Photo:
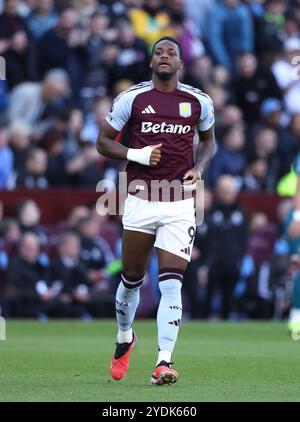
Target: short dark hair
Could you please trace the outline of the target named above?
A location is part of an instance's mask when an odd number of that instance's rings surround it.
[[[175,38],[167,36],[161,38],[155,42],[152,48],[151,57],[153,56],[154,50],[157,44],[162,41],[169,41],[177,45],[177,46],[179,50],[180,59],[182,59],[183,53],[183,49],[179,43]]]

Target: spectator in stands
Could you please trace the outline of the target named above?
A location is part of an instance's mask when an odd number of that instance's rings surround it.
[[[215,114],[216,126],[217,126],[227,102],[229,97],[228,93],[224,88],[218,87],[214,85],[210,85],[206,90],[207,95],[209,95],[213,101]]]
[[[85,44],[89,36],[89,32],[88,28],[79,27],[79,16],[77,12],[74,8],[68,7],[61,12],[57,26],[47,31],[42,37],[39,42],[39,67],[41,75],[45,75],[50,69],[57,68],[61,68],[69,73],[73,94],[77,95],[83,81],[84,75],[85,63],[87,59]]]
[[[75,156],[79,152],[80,148],[79,144],[81,140],[80,135],[81,131],[83,127],[84,120],[82,111],[79,109],[72,109],[67,120],[67,125],[65,131],[65,138],[63,150],[64,155],[67,160]]]
[[[69,303],[72,303],[73,311],[78,316],[84,317],[88,310],[88,306],[91,298],[90,291],[90,284],[85,272],[85,268],[80,262],[81,246],[79,237],[75,232],[65,231],[59,236],[58,245],[58,257],[51,262],[51,279],[59,281],[63,286],[63,292],[67,295]]]
[[[86,74],[85,77],[85,84],[81,91],[84,102],[83,106],[88,112],[92,108],[88,99],[92,100],[105,95],[109,92],[111,92],[114,85],[118,80],[118,70],[117,63],[118,57],[121,52],[117,39],[113,39],[105,42],[103,46],[102,52],[99,58],[99,63],[94,63]]]
[[[220,117],[220,121],[219,123],[221,127],[226,127],[233,126],[243,128],[244,126],[243,113],[241,109],[235,105],[228,103],[223,109]]]
[[[104,122],[110,110],[112,103],[112,99],[109,97],[102,97],[95,101],[93,109],[93,113],[89,113],[86,118],[86,120],[82,130],[80,136],[83,141],[87,141],[91,143],[96,144],[97,139],[100,129]]]
[[[82,110],[75,108],[65,108],[60,110],[55,114],[51,123],[48,130],[54,130],[62,134],[63,138],[63,155],[65,160],[67,161],[72,158],[80,152],[81,140],[80,134],[82,130],[83,124],[83,118],[84,116]]]
[[[247,191],[262,191],[262,192],[266,189],[267,183],[267,175],[268,165],[266,160],[262,158],[257,157],[253,157],[248,161],[243,180],[243,188]]]
[[[212,300],[217,290],[222,291],[222,303],[220,311],[221,318],[228,319],[231,310],[233,290],[239,277],[240,267],[246,249],[247,235],[246,219],[244,214],[237,202],[238,189],[236,181],[233,177],[224,174],[218,181],[216,188],[216,198],[207,220],[207,239],[206,246],[203,250],[203,261],[202,272],[207,272],[209,277],[206,299],[206,316],[210,316],[212,312]]]
[[[214,5],[209,12],[207,19],[207,41],[210,52],[216,64],[221,65],[231,70],[235,68],[237,55],[243,52],[252,52],[254,43],[253,26],[249,12],[246,7],[242,4],[240,0],[221,0]]]
[[[272,66],[271,69],[274,75],[277,82],[283,93],[284,104],[287,111],[289,114],[300,112],[300,104],[299,100],[300,90],[300,82],[299,77],[296,77],[297,70],[296,63],[293,61],[294,57],[300,56],[300,40],[297,38],[289,38],[284,44],[284,55],[278,58]]]
[[[49,267],[42,262],[40,258],[40,246],[38,238],[33,232],[26,232],[21,238],[17,256],[13,257],[7,271],[6,280],[5,300],[6,304],[5,308],[5,315],[12,317],[37,317],[43,320],[49,316],[66,317],[77,316],[70,307],[70,300],[67,293],[65,293],[63,284],[57,280],[51,280]]]
[[[90,217],[83,219],[81,219],[78,224],[78,231],[81,237],[81,244],[82,248],[81,253],[81,259],[88,271],[89,279],[94,282],[99,280],[101,283],[101,278],[106,278],[105,267],[115,259],[110,248],[105,239],[99,236],[99,221]],[[104,270],[102,274],[100,270]]]
[[[81,96],[82,106],[85,112],[90,112],[92,108],[93,100],[98,97],[105,96],[112,86],[119,77],[117,66],[117,61],[118,55],[122,52],[119,47],[118,43],[120,38],[118,29],[116,25],[110,26],[111,21],[109,15],[98,12],[93,15],[91,21],[89,38],[85,46],[85,51],[87,56],[86,69],[83,86],[81,90]]]
[[[58,14],[54,7],[54,0],[40,0],[35,4],[35,8],[31,11],[29,15],[26,19],[26,22],[32,37],[37,40],[41,38],[44,34],[46,32],[52,28],[57,24]]]
[[[90,216],[90,211],[88,207],[87,206],[83,206],[79,205],[72,208],[68,217],[68,223],[70,228],[75,228],[81,219],[83,219]]]
[[[41,214],[41,210],[35,201],[30,199],[26,199],[19,204],[16,210],[16,214],[18,223],[22,233],[29,231],[35,233],[38,237],[41,245],[45,246],[47,239],[45,234],[40,224]]]
[[[28,151],[28,153],[26,157],[24,169],[19,171],[16,180],[16,186],[25,188],[30,189],[44,189],[48,187],[49,183],[46,177],[47,163],[47,156],[44,150],[34,147]]]
[[[278,235],[277,226],[269,221],[267,215],[261,212],[256,212],[251,217],[249,224],[249,233],[247,249],[247,253],[244,258],[241,270],[241,277],[238,288],[236,291],[236,300],[248,317],[256,319],[264,319],[271,318],[274,312],[273,302],[272,281],[270,278],[270,266],[269,262],[271,258],[275,242]],[[240,284],[245,283],[243,287]]]
[[[270,129],[263,128],[257,132],[254,141],[254,151],[248,155],[248,161],[251,161],[255,158],[259,158],[265,160],[267,164],[267,170],[266,187],[265,189],[269,192],[275,192],[276,184],[280,176],[281,172],[281,160],[277,153],[278,143],[278,138],[277,134],[274,130]]]
[[[54,128],[50,128],[43,136],[40,142],[40,146],[44,149],[48,157],[46,173],[45,175],[48,182],[50,186],[67,186],[69,182],[69,177],[66,166],[67,163],[63,153],[63,149],[64,141],[63,134],[58,130]]]
[[[299,0],[291,0],[289,3],[289,8],[288,10],[291,14],[292,12],[299,23],[300,21],[300,4]]]
[[[136,36],[134,30],[132,23],[128,20],[122,19],[117,23],[118,33],[118,41],[120,49],[120,53],[117,58],[116,65],[117,67],[116,72],[116,76],[119,80],[128,78],[129,74],[135,84],[150,79],[149,60],[148,50],[146,42],[143,39]]]
[[[276,52],[280,51],[282,45],[281,36],[282,31],[283,33],[285,20],[284,14],[287,9],[287,2],[284,0],[266,0],[265,3],[264,11],[261,16],[256,16],[254,20],[255,26],[255,49],[260,57],[267,50],[271,50]]]
[[[194,58],[191,62],[184,79],[184,83],[195,87],[204,91],[206,91],[206,88],[211,82],[213,72],[212,59],[207,55],[202,55],[202,56]]]
[[[282,169],[281,173],[289,171],[291,162],[293,161],[292,155],[296,153],[293,150],[293,143],[292,138],[287,127],[286,118],[283,111],[282,103],[276,98],[268,98],[263,101],[261,106],[260,113],[261,117],[259,121],[261,127],[265,127],[275,131],[278,137],[278,153],[281,157],[282,165],[281,164]],[[259,127],[259,123],[254,126]]]
[[[209,11],[215,4],[215,0],[185,0],[184,2],[185,12],[188,17],[193,20],[196,33],[201,39],[205,39],[206,34],[207,30],[207,18]]]
[[[92,218],[92,215],[88,218],[80,220],[78,227],[79,234],[81,235],[81,246],[82,244],[81,260],[84,264],[90,282],[92,286],[91,291],[91,309],[94,316],[112,316],[114,312],[114,298],[113,294],[117,288],[119,274],[122,266],[120,259],[115,259],[110,247],[104,238],[99,235],[99,229],[100,223],[98,219]]]
[[[90,23],[90,21],[93,15],[101,10],[98,0],[76,0],[72,3],[74,3],[74,9],[78,12],[80,25],[84,27],[87,27]]]
[[[118,175],[118,169],[119,163],[116,161],[108,160],[103,157],[99,157],[95,148],[94,143],[86,142],[82,146],[80,155],[71,160],[67,164],[67,170],[71,178],[73,184],[77,186],[96,186],[98,182],[104,179],[109,179],[116,183]]]
[[[219,110],[218,117],[216,121],[215,129],[216,139],[222,139],[223,135],[223,129],[230,127],[238,127],[244,130],[245,128],[245,124],[243,118],[243,114],[240,108],[235,105],[229,103],[229,104],[223,106],[221,110]]]
[[[48,298],[39,293],[38,283],[47,284],[48,280],[48,269],[39,262],[40,246],[38,237],[33,233],[28,232],[23,234],[19,244],[18,253],[11,261],[6,276],[6,287],[5,291],[6,307],[7,316],[18,317],[37,317],[42,310],[42,306],[43,300],[47,302]]]
[[[288,40],[290,38],[299,38],[300,36],[300,20],[298,20],[293,11],[287,11],[285,14],[284,29],[283,33],[280,34],[284,42]]]
[[[208,226],[207,221],[213,202],[213,195],[209,190],[205,189],[204,192],[204,222],[196,227],[196,231],[193,250],[192,252],[191,261],[187,268],[186,272],[184,276],[183,287],[186,291],[190,302],[190,314],[191,318],[203,318],[206,316],[205,301],[208,279],[207,269],[202,267],[205,265],[204,258],[204,253],[208,239],[207,235],[208,231]],[[196,204],[196,211],[198,206],[202,207],[203,205],[201,200],[200,204]],[[202,208],[200,212],[203,212]]]
[[[5,58],[7,78],[9,89],[27,80],[31,80],[37,77],[35,66],[33,47],[30,42],[27,25],[24,19],[18,13],[19,0],[6,0],[4,4],[4,11],[0,17],[0,55]]]
[[[10,124],[9,128],[10,138],[10,145],[12,149],[13,153],[14,170],[17,171],[24,168],[25,159],[30,147],[32,140],[31,136],[32,134],[32,128],[25,122],[21,120],[16,120]]]
[[[94,98],[97,96],[102,96],[106,94],[107,90],[106,84],[108,80],[107,72],[102,63],[106,43],[116,39],[118,34],[111,35],[109,27],[110,25],[110,20],[109,15],[97,12],[91,17],[90,34],[85,46],[85,49],[87,57],[87,63],[83,86],[81,90],[81,101],[86,112],[90,112]]]
[[[4,124],[0,124],[0,189],[6,188],[8,184],[11,175],[13,171],[13,154],[11,149],[8,143],[8,135],[7,126]]]
[[[160,38],[164,36],[173,36],[174,34],[171,27],[171,21],[169,16],[165,10],[163,6],[162,0],[145,0],[143,5],[139,8],[133,8],[128,11],[128,14],[133,24],[136,35],[140,38],[144,39],[147,44],[151,48],[154,42]]]
[[[111,38],[107,38],[107,33],[109,33],[110,19],[108,15],[97,12],[91,16],[90,30],[91,32],[86,44],[86,49],[88,54],[89,68],[94,65],[99,65],[102,51],[105,42]]]
[[[230,85],[232,76],[230,71],[225,67],[220,65],[218,65],[213,68],[212,77],[212,81],[215,86],[225,89],[227,92],[230,88]]]
[[[256,57],[250,53],[243,53],[238,56],[237,63],[237,67],[238,73],[233,82],[237,103],[243,112],[244,117],[247,123],[252,124],[258,121],[260,114],[260,107],[263,100],[270,97],[281,98],[281,92],[273,75],[270,70],[262,72],[262,71],[258,69],[258,63]]]
[[[15,87],[11,93],[8,114],[11,123],[17,120],[23,120],[31,126],[36,125],[40,120],[53,115],[54,110],[61,108],[70,92],[69,87],[69,78],[67,73],[61,69],[53,69],[47,73],[41,83],[31,82],[25,82]]]
[[[276,131],[280,129],[281,125],[282,115],[282,106],[281,101],[277,98],[268,98],[263,101],[261,105],[260,110],[261,119],[265,125],[266,126]]]
[[[58,224],[54,226],[51,234],[52,238],[52,242],[56,247],[58,240],[58,236],[61,232],[68,231],[77,232],[77,228],[80,220],[84,219],[89,217],[91,213],[89,207],[82,205],[77,205],[72,207],[66,219],[58,222]]]
[[[174,33],[175,37],[178,41],[183,49],[183,58],[185,66],[189,66],[191,60],[200,56],[205,53],[205,49],[203,44],[199,37],[196,35],[196,31],[195,26],[193,20],[186,16],[184,8],[184,0],[166,0],[167,10],[169,15],[171,19],[171,26]]]
[[[12,246],[16,246],[19,242],[21,238],[21,233],[19,225],[17,220],[12,218],[6,218],[1,221],[1,217],[0,219],[0,237],[2,241],[3,241],[6,248],[6,249],[10,249]]]
[[[237,183],[241,186],[242,182],[241,181],[243,174],[246,161],[243,151],[245,142],[243,130],[237,126],[238,127],[233,126],[223,129],[223,144],[219,145],[217,152],[210,163],[209,174],[210,186],[215,187],[221,175],[228,174],[235,177]]]

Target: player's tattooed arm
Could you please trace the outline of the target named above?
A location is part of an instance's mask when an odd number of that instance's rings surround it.
[[[148,146],[140,149],[128,148],[121,144],[115,141],[115,139],[119,132],[112,127],[108,122],[104,122],[103,126],[99,134],[97,141],[97,150],[100,154],[105,156],[109,158],[116,159],[134,161],[139,163],[143,165],[154,166],[158,165],[160,161],[161,157],[161,149],[162,144],[152,146]]]
[[[184,176],[184,184],[194,184],[196,181],[201,179],[203,173],[207,168],[212,157],[214,152],[216,143],[215,140],[214,130],[214,126],[206,131],[198,131],[199,135],[200,141],[197,148],[196,155],[196,161],[194,167],[186,172]]]

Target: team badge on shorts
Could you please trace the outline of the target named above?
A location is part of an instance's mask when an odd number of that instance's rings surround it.
[[[192,112],[191,105],[191,103],[179,103],[179,115],[186,118],[191,116]]]

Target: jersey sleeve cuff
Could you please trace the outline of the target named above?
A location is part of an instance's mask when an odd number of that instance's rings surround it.
[[[208,130],[214,125],[215,121],[211,122],[213,123],[205,124],[201,124],[198,128],[199,131],[206,131]]]
[[[110,121],[109,117],[106,117],[106,120],[113,128],[114,129],[118,131],[121,131],[123,128],[124,127],[119,125],[115,122]]]

